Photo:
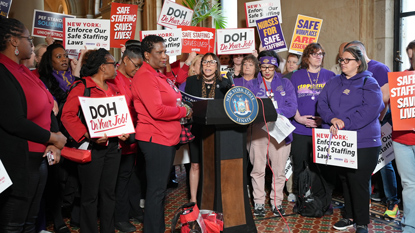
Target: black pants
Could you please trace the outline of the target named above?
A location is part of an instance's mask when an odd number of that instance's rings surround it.
[[[130,213],[139,211],[140,207],[139,205],[140,201],[140,186],[136,172],[135,172],[137,153],[131,154],[123,154],[121,157],[121,161],[117,179],[116,192],[115,218],[115,222],[128,222],[131,215]],[[139,213],[134,213],[133,216],[139,215]],[[131,190],[135,191],[133,194]]]
[[[47,176],[47,164],[46,159],[42,158],[43,153],[29,152],[29,157],[28,168],[30,177],[27,184],[27,194],[25,197],[13,195],[13,185],[0,194],[0,233],[16,233],[18,232],[34,233],[36,220],[38,213],[43,192],[46,184]]]
[[[366,225],[370,223],[369,216],[369,181],[373,171],[376,167],[380,149],[380,147],[372,147],[368,148],[357,149],[358,161],[358,169],[340,168],[338,170],[343,189],[343,194],[345,201],[345,207],[344,218],[352,218],[357,225]]]
[[[144,155],[146,164],[147,190],[145,206],[144,225],[144,233],[165,233],[164,210],[164,201],[171,167],[173,163],[175,152],[176,151],[174,146],[166,146],[150,142],[139,141],[139,146]]]
[[[99,202],[100,232],[102,233],[115,232],[114,221],[115,197],[115,189],[117,177],[121,156],[121,149],[118,148],[118,138],[110,138],[108,146],[102,146],[95,144],[93,144],[91,156],[91,162],[79,165],[78,168],[79,176],[81,187],[81,212],[80,225],[82,233],[98,233],[97,224],[97,212],[98,204]]]
[[[305,167],[304,162],[309,165],[312,163],[312,136],[302,135],[293,133],[293,139],[291,148],[291,152],[293,165],[293,188],[295,192],[297,192],[298,186],[298,177],[301,172],[304,171]]]

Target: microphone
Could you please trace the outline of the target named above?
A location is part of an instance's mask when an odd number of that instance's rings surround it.
[[[234,87],[235,86],[233,78],[234,74],[234,72],[232,71],[228,71],[230,72],[227,72],[226,76],[230,82],[230,88]]]

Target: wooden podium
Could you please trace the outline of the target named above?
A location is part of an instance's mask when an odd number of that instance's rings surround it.
[[[200,209],[214,210],[223,213],[224,221],[224,233],[240,233],[257,232],[255,224],[253,219],[248,196],[247,183],[247,166],[248,164],[246,142],[246,133],[248,126],[236,124],[225,114],[223,99],[207,100],[193,103],[193,115],[194,123],[202,125],[202,142],[200,148],[200,153],[202,154],[201,169],[198,198]],[[264,122],[263,106],[264,104],[265,116],[266,121],[276,121],[277,114],[271,100],[267,98],[262,101],[258,101],[259,110],[258,115],[254,122]]]

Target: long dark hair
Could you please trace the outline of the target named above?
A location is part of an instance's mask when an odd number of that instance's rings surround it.
[[[50,92],[56,99],[59,103],[62,100],[66,99],[66,92],[61,89],[59,85],[59,83],[53,75],[54,70],[53,72],[52,59],[53,55],[52,55],[54,50],[60,48],[64,49],[63,45],[57,44],[50,44],[52,45],[48,46],[46,51],[43,55],[41,60],[39,64],[38,72],[40,76],[40,78],[49,90]],[[68,59],[68,63],[69,65],[69,61]]]

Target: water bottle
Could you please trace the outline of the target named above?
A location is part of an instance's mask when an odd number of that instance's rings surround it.
[[[184,105],[181,100],[182,99],[178,98],[177,99],[176,105],[179,107],[183,107]],[[181,118],[180,120],[180,124],[182,124],[182,125],[187,123],[187,119],[185,118]]]

